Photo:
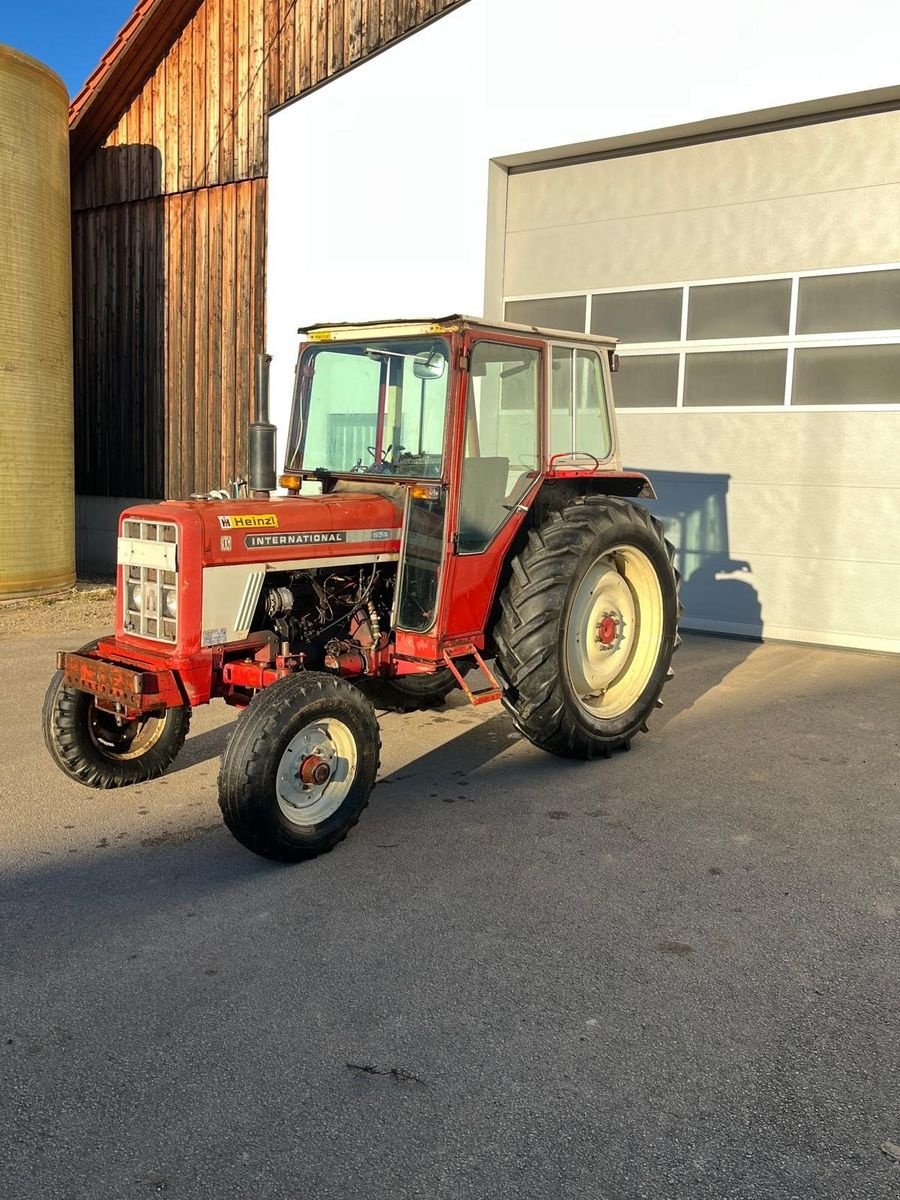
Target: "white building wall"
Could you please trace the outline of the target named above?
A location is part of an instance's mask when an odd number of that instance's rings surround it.
[[[895,85],[899,81],[896,52],[900,23],[895,0],[858,0],[851,10],[837,0],[737,0],[693,0],[687,5],[641,0],[612,9],[591,0],[471,0],[436,23],[269,117],[268,349],[273,355],[274,420],[284,428],[300,323],[483,310],[488,164],[492,158],[674,126],[732,114]]]
[[[483,311],[490,160],[545,148],[564,147],[823,98],[897,85],[896,49],[900,18],[894,2],[861,0],[851,10],[833,0],[760,0],[723,5],[720,0],[693,0],[687,7],[642,0],[618,8],[614,22],[608,7],[589,0],[473,0],[349,73],[271,116],[269,149],[268,348],[272,355],[273,421],[286,428],[299,325],[314,322]],[[660,456],[664,425],[630,413],[622,420],[626,454],[633,463],[674,471],[726,470],[712,446],[701,464],[672,452]],[[817,623],[804,635],[796,616],[806,603],[806,592],[830,581],[804,578],[802,562],[787,555],[785,569],[796,572],[797,602],[792,613],[759,590],[766,633],[889,648],[880,638],[857,640],[845,630],[830,632]],[[733,480],[728,519],[743,551],[743,529],[759,504],[741,502],[740,475],[728,462]]]

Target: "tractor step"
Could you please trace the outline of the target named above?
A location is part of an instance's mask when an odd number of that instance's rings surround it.
[[[499,700],[502,695],[502,689],[478,650],[473,644],[462,644],[443,649],[443,659],[459,685],[474,706]],[[474,692],[466,683],[452,659],[460,657],[472,657],[488,682],[488,687]]]

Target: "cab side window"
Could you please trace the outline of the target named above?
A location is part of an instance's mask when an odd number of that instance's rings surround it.
[[[533,483],[538,469],[541,354],[538,349],[480,340],[471,350],[460,507],[458,545],[460,553],[478,553],[484,550]]]
[[[603,462],[612,451],[602,364],[599,353],[593,350],[556,345],[552,348],[551,369],[550,454],[589,454]]]

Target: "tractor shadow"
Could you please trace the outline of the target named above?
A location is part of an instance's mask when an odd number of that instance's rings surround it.
[[[173,775],[208,761],[220,758],[224,751],[235,725],[233,720],[215,728],[189,735],[180,753],[166,774]]]
[[[491,704],[460,731],[462,713],[468,714],[469,704],[461,693],[453,693],[443,705],[400,715],[378,708],[377,715],[386,739],[416,739],[425,728],[446,724],[448,740],[379,779],[379,786],[396,783],[414,772],[421,786],[428,784],[428,793],[443,796],[445,779],[462,775],[461,766],[473,770],[485,765],[517,741],[526,742],[515,729],[511,716],[498,704]],[[674,677],[663,690],[664,709],[650,717],[651,730],[660,730],[716,688],[758,648],[757,640],[687,631],[673,662]],[[236,713],[232,720],[189,736],[180,754],[166,774],[172,776],[221,757],[239,718]],[[537,761],[565,768],[580,765],[580,761],[540,755]],[[485,685],[478,674],[468,680],[476,688]],[[534,770],[536,763],[531,761],[527,769]]]
[[[424,790],[427,796],[449,801],[459,793],[456,782],[489,763],[520,739],[509,714],[498,706],[491,715],[445,741],[380,778],[377,787],[399,784],[414,777],[417,781],[416,792]],[[411,714],[400,719],[416,727],[425,722],[432,722],[444,712],[457,711],[467,703],[461,698],[453,697],[444,708]],[[393,739],[402,733],[401,727],[394,722],[385,733]],[[455,721],[448,733],[460,728]],[[442,720],[451,721],[451,716],[444,716]]]
[[[731,477],[726,474],[646,470],[660,499],[646,503],[646,507],[663,521],[667,537],[675,547],[675,562],[681,577],[681,600],[684,610],[682,622],[689,627],[715,631],[726,635],[760,640],[763,632],[763,615],[760,597],[755,585],[752,563],[733,555],[729,528],[728,497]]]
[[[451,695],[444,706],[403,716],[393,714],[381,722],[385,739],[416,738],[416,730],[446,721],[447,739],[378,779],[378,788],[388,787],[399,803],[410,795],[453,803],[466,800],[464,779],[516,745],[530,747],[526,739],[516,731],[511,715],[498,704],[489,706],[473,721],[465,716],[469,704],[459,692]],[[649,717],[650,733],[661,733],[672,720],[689,710],[735,672],[760,646],[754,639],[687,632],[673,661],[674,677],[663,690],[663,708]],[[504,789],[515,787],[517,782],[533,783],[536,776],[546,777],[549,786],[557,786],[561,772],[578,772],[586,767],[584,760],[559,757],[532,748],[528,756],[505,760],[497,777]],[[478,676],[470,681],[477,688]]]

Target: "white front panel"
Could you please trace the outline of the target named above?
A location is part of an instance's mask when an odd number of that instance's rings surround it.
[[[144,540],[130,537],[118,537],[117,542],[117,564],[140,566],[162,570],[173,571],[177,570],[177,549],[175,544]]]
[[[223,644],[247,637],[266,573],[265,567],[244,564],[209,567],[203,568],[203,591],[201,644],[205,646]]]

